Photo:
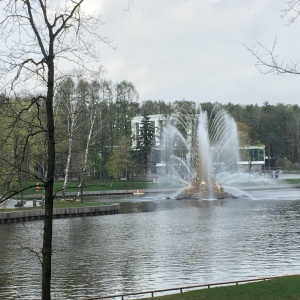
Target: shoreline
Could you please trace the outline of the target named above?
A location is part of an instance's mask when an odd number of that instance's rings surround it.
[[[295,189],[300,188],[300,184],[276,184],[272,185],[259,185],[239,186],[233,187],[241,190],[265,190],[288,189]],[[133,195],[136,191],[136,189],[126,189],[122,190],[111,190],[89,191],[84,191],[82,196],[98,196],[121,195]],[[182,188],[156,188],[154,189],[142,189],[142,192],[146,194],[149,193],[169,193],[167,192],[174,193]],[[81,196],[76,192],[65,192],[63,197],[62,193],[58,193],[55,195],[55,199],[70,198],[77,198]],[[42,199],[44,195],[40,194],[31,194],[29,195],[24,195],[24,200],[37,199]]]
[[[84,216],[118,214],[120,209],[120,204],[116,203],[116,204],[97,206],[70,207],[64,208],[53,208],[53,218],[79,217]],[[1,212],[1,206],[0,209],[0,224],[12,223],[25,221],[40,220],[44,218],[44,209],[40,208],[29,210],[16,210],[8,212]],[[242,191],[267,190],[300,189],[300,184],[280,184],[278,185],[243,186],[237,188]],[[102,191],[87,191],[83,193],[83,196],[98,196],[121,195],[134,195],[135,190],[106,190]],[[163,189],[143,189],[143,193],[173,193],[179,190],[175,188],[167,188]],[[27,195],[24,200],[38,200],[42,199],[42,195]],[[65,192],[65,198],[68,199],[78,196],[76,192]],[[60,198],[63,196],[58,194],[57,193],[56,198]]]
[[[73,207],[63,208],[53,208],[53,219],[58,218],[76,217],[89,216],[103,215],[118,214],[120,209],[120,204],[116,203],[115,204],[98,206]],[[19,222],[36,220],[40,220],[44,218],[44,209],[35,209],[29,210],[25,209],[20,211],[2,212],[0,210],[0,224],[5,224]]]

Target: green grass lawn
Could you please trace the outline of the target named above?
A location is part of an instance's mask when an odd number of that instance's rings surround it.
[[[296,276],[290,276],[264,281],[223,287],[209,288],[177,294],[152,298],[144,298],[142,299],[169,300],[300,300],[300,275]]]
[[[83,191],[92,191],[115,190],[124,190],[147,189],[159,189],[163,187],[166,188],[175,188],[179,186],[168,183],[162,183],[160,184],[149,181],[148,182],[144,181],[129,181],[96,181],[86,182]],[[35,186],[37,182],[26,182],[23,186],[32,186],[23,192],[24,195],[33,194],[40,194],[44,191],[36,192]],[[67,191],[72,192],[78,192],[78,181],[70,181],[68,185]],[[277,184],[300,184],[300,179],[288,179],[286,180],[279,180]],[[54,191],[62,191],[63,181],[56,181],[54,184]],[[250,186],[254,183],[249,183]],[[245,183],[242,184],[245,185]]]
[[[292,184],[300,184],[300,179],[287,179],[286,178],[285,183]]]
[[[86,182],[83,191],[91,191],[114,190],[126,190],[137,189],[156,188],[159,186],[155,183],[143,181],[92,181],[90,182]],[[32,194],[43,193],[43,191],[37,192],[35,188],[37,182],[26,182],[23,186],[33,186],[24,191],[24,195]],[[78,192],[78,181],[69,181],[67,191],[70,192]],[[63,186],[63,181],[56,181],[54,184],[54,191],[61,191]]]

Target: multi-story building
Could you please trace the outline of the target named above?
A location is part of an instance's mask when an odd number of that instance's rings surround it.
[[[148,115],[149,119],[153,126],[154,130],[154,137],[155,135],[154,142],[154,146],[156,147],[160,147],[162,142],[162,137],[163,129],[165,118],[165,116],[161,114],[157,114],[155,115]],[[132,147],[134,150],[137,146],[137,142],[140,132],[142,125],[143,116],[136,116],[131,120],[132,138]]]

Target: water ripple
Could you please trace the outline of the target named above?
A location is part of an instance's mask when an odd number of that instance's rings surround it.
[[[53,278],[52,283],[53,299],[78,299],[93,295],[98,295],[175,287],[181,285],[296,273],[300,273],[299,240],[300,201],[277,200],[271,201],[218,201],[206,203],[168,200],[163,201],[143,201],[142,206],[136,202],[126,202],[126,211],[130,213],[130,204],[133,211],[140,207],[139,213],[131,213],[109,216],[60,219],[54,221],[53,259]],[[0,299],[35,299],[40,298],[41,270],[39,261],[27,248],[39,251],[42,239],[42,221],[0,225],[0,263],[1,267],[0,280]]]

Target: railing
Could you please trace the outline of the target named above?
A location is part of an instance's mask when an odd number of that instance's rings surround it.
[[[213,286],[229,285],[233,285],[233,284],[237,285],[240,283],[245,283],[252,282],[263,281],[284,277],[289,275],[284,275],[286,276],[276,276],[260,278],[249,279],[232,281],[219,282],[200,284],[172,288],[157,290],[151,290],[147,291],[130,293],[122,294],[118,294],[102,296],[94,296],[83,299],[85,300],[89,300],[108,299],[119,298],[123,300],[126,298],[124,297],[129,297],[141,295],[145,295],[150,294],[152,299],[153,298],[155,294],[161,293],[160,294],[168,292],[173,292],[177,291],[177,293],[181,293],[185,290],[192,289],[209,288]]]

